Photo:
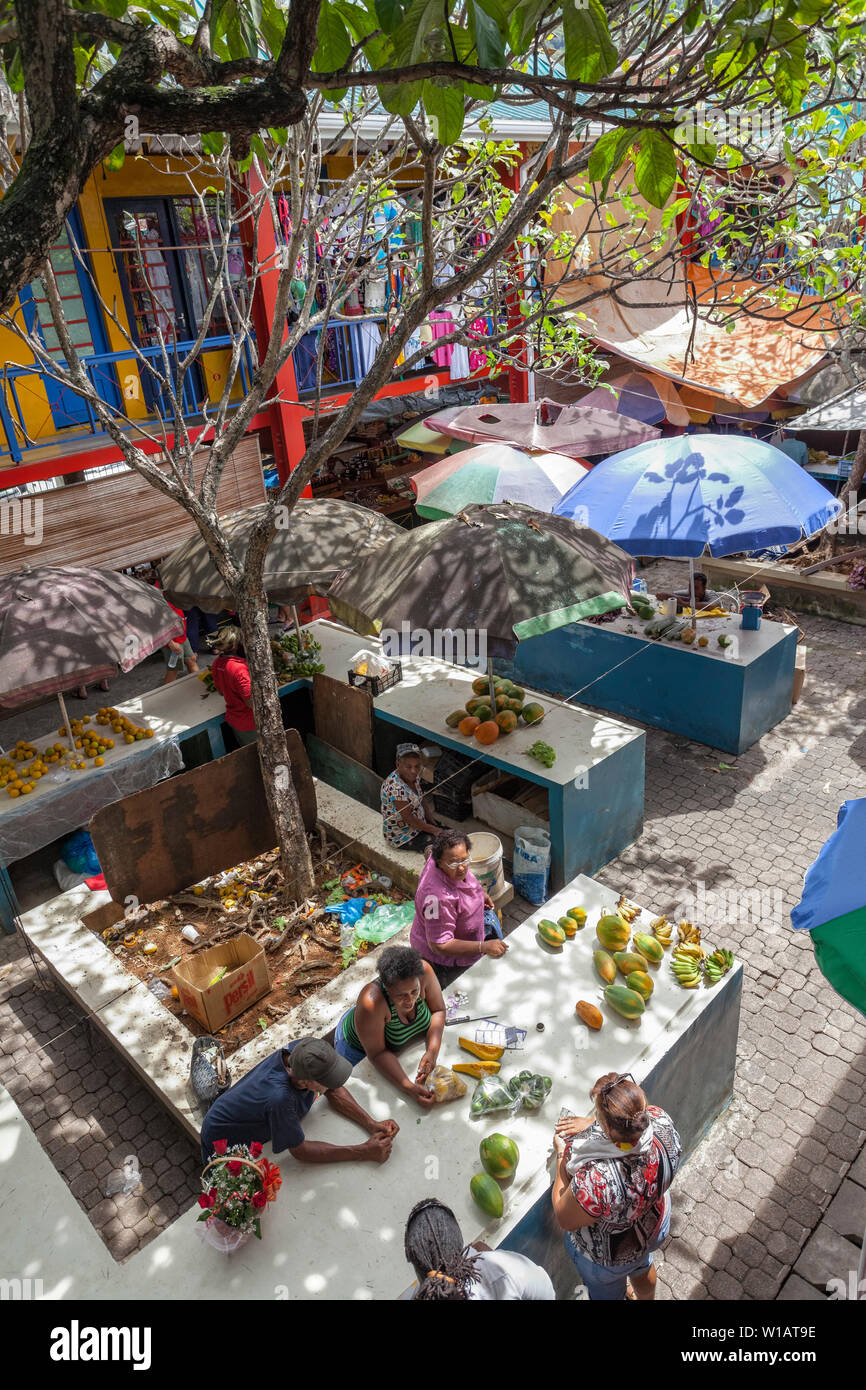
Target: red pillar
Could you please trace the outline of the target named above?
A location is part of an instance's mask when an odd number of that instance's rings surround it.
[[[281,243],[271,218],[265,210],[258,221],[258,246],[253,246],[254,228],[251,218],[245,219],[240,226],[250,270],[257,264],[267,267],[260,271],[253,298],[253,316],[260,358],[265,354],[273,331],[285,336],[286,324],[275,324],[277,287],[280,269],[278,253]],[[272,394],[286,399],[269,399],[267,406],[270,421],[276,468],[280,482],[285,483],[292,469],[303,459],[306,447],[302,424],[304,411],[295,403],[299,394],[291,355],[276,376]],[[247,176],[250,191],[254,194],[260,191],[261,185],[254,165]],[[303,495],[312,496],[308,486]]]

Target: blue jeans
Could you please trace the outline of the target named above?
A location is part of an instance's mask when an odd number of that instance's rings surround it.
[[[576,1248],[568,1233],[565,1239],[566,1250],[575,1265],[588,1292],[590,1301],[621,1301],[625,1298],[627,1276],[645,1274],[653,1265],[653,1252],[659,1248],[669,1234],[671,1211],[669,1196],[666,1200],[667,1209],[660,1229],[650,1249],[631,1265],[606,1266],[598,1263]]]
[[[349,1009],[341,1018],[336,1027],[335,1033],[334,1048],[338,1055],[349,1061],[353,1068],[365,1058],[366,1054],[363,1050],[358,1049],[351,1045],[346,1038],[343,1029],[344,1021],[353,1010]]]

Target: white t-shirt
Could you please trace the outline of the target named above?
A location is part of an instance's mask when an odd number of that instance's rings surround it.
[[[477,1253],[470,1251],[476,1257],[476,1273],[481,1277],[469,1285],[468,1296],[470,1301],[555,1301],[556,1296],[552,1282],[546,1271],[525,1256],[512,1251],[497,1250]]]

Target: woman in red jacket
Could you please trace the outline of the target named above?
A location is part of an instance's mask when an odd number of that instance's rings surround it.
[[[210,668],[216,689],[223,697],[226,707],[226,720],[240,745],[256,742],[257,735],[252,705],[251,680],[240,629],[234,626],[228,626],[220,629],[211,642],[213,649],[218,653]]]

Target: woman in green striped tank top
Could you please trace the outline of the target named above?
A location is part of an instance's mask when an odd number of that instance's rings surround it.
[[[425,1110],[433,1103],[434,1093],[425,1083],[437,1062],[445,1021],[445,1006],[440,986],[432,967],[412,947],[392,947],[385,950],[380,958],[378,979],[363,988],[354,1006],[345,1013],[336,1027],[334,1046],[337,1052],[355,1066],[366,1056],[381,1073],[405,1095],[412,1098]],[[414,1080],[406,1074],[394,1050],[423,1034],[426,1046]]]

